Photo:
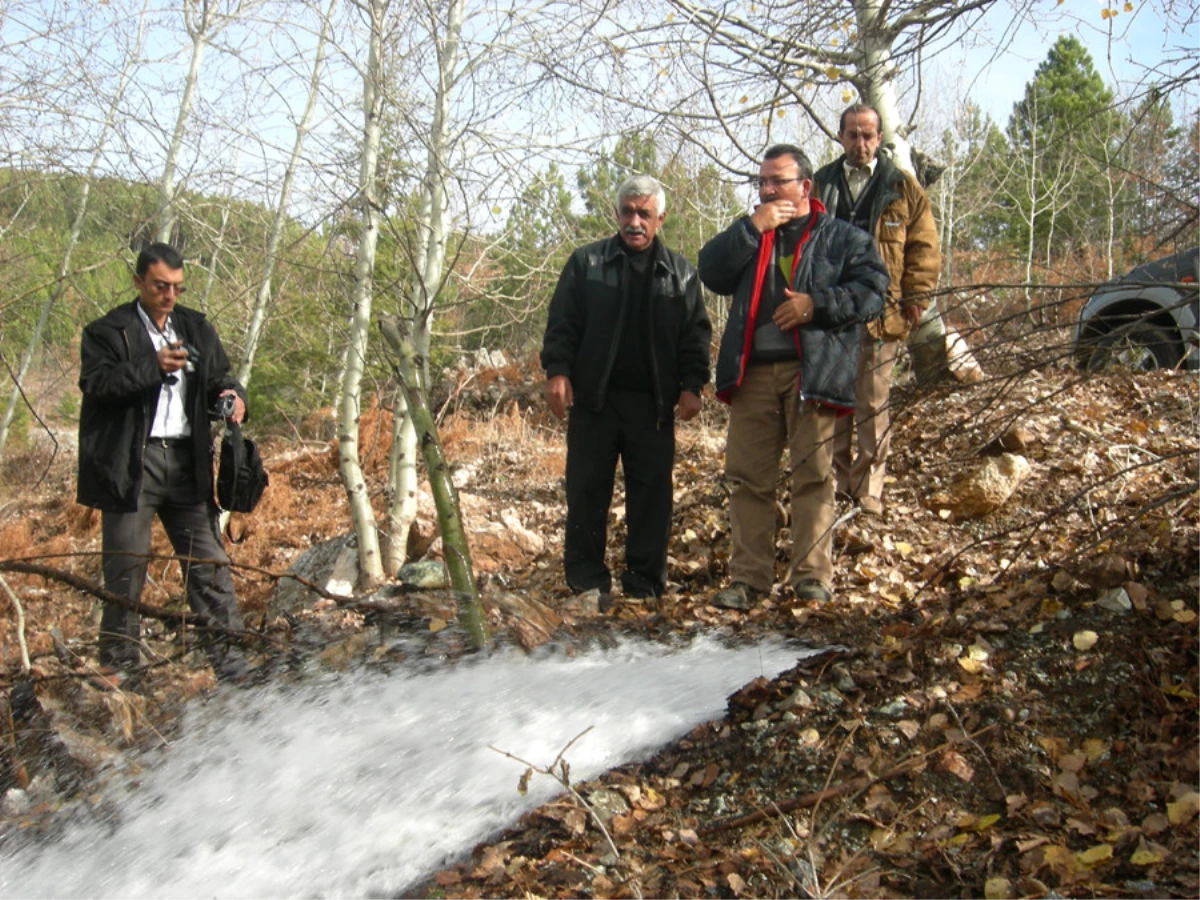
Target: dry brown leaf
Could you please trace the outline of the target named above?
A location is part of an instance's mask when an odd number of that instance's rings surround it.
[[[1081,752],[1074,752],[1062,756],[1057,760],[1058,764],[1063,770],[1077,773],[1081,771],[1087,762],[1087,756]]]
[[[946,750],[939,759],[938,770],[954,775],[966,783],[970,783],[974,777],[974,770],[965,757],[953,750]]]
[[[1153,813],[1145,818],[1141,823],[1140,828],[1143,833],[1151,836],[1156,835],[1165,831],[1170,827],[1170,823],[1166,815],[1159,813]]]

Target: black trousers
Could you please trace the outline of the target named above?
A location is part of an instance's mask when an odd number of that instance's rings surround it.
[[[226,556],[218,530],[218,511],[210,499],[199,496],[190,447],[166,447],[151,440],[146,447],[142,485],[137,510],[129,513],[102,512],[103,575],[106,590],[135,601],[140,598],[146,575],[153,517],[158,516],[178,556],[215,561],[181,564],[189,607],[214,624],[236,632],[243,629]],[[139,663],[140,615],[114,604],[104,604],[99,635],[99,661],[104,666],[131,667]],[[206,651],[219,676],[236,675],[245,664],[239,652],[229,652],[226,641],[206,645]]]
[[[658,596],[666,582],[666,561],[672,511],[672,473],[675,446],[673,422],[659,423],[652,394],[610,390],[603,409],[598,412],[575,406],[570,411],[567,433],[566,491],[567,505],[564,564],[567,583],[576,593],[595,588],[608,592],[611,587],[611,576],[605,560],[608,518],[618,457],[624,473],[627,532],[622,588],[627,596]]]

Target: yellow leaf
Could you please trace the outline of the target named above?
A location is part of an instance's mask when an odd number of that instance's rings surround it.
[[[1193,622],[1197,619],[1197,614],[1191,610],[1187,609],[1183,609],[1174,613],[1173,620],[1182,624],[1189,624]]]
[[[1188,822],[1200,812],[1200,795],[1196,792],[1190,792],[1180,797],[1177,802],[1167,804],[1167,816],[1171,825],[1178,826]]]
[[[982,817],[974,824],[973,831],[981,832],[989,829],[1002,818],[999,814],[990,814]]]
[[[840,71],[837,67],[831,66],[824,69],[824,74],[831,80],[837,80],[840,76]]]
[[[781,109],[777,111],[776,115],[781,118],[785,116],[787,110]]]
[[[1134,8],[1134,4],[1131,2],[1125,2],[1122,9],[1126,12],[1133,12]]]
[[[984,892],[985,900],[1009,900],[1012,896],[1012,888],[1011,883],[1008,879],[1000,877],[994,877],[988,879],[985,883],[985,888]],[[1064,0],[1058,0],[1059,4]]]
[[[979,674],[983,669],[983,663],[977,660],[966,657],[960,657],[957,661],[959,666],[966,672],[970,674]]]
[[[747,103],[748,101],[748,97],[744,95],[740,98],[739,102],[743,104]]]
[[[1113,847],[1109,844],[1098,844],[1085,851],[1076,854],[1076,858],[1084,865],[1090,867],[1094,866],[1113,857]]]
[[[1137,866],[1151,866],[1163,861],[1169,854],[1166,848],[1153,842],[1147,842],[1141,838],[1138,848],[1131,856],[1130,863]]]
[[[436,617],[431,617],[429,625],[429,632],[436,633],[446,628],[447,624],[446,620]]]
[[[1076,633],[1073,637],[1072,641],[1075,648],[1082,652],[1092,649],[1098,641],[1098,635],[1093,631],[1085,630]]]
[[[897,541],[895,544],[895,550],[905,557],[913,552],[913,547],[909,543],[902,541]]]
[[[831,46],[837,46],[839,41],[837,37],[834,37],[830,39]]]

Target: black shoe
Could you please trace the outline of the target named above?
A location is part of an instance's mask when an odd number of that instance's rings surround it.
[[[831,602],[833,593],[820,581],[815,579],[803,579],[795,584],[793,591],[796,598],[802,600],[814,600],[824,603]]]
[[[726,588],[716,592],[709,598],[708,603],[721,608],[739,610],[749,610],[767,593],[743,582],[734,581]]]
[[[612,607],[612,597],[610,591],[599,588],[591,588],[576,593],[570,602],[573,607],[585,613],[608,613]]]

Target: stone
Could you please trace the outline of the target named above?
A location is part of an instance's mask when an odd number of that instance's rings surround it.
[[[440,560],[423,560],[416,562],[410,562],[401,567],[396,577],[400,583],[424,589],[434,589],[448,586],[448,574],[444,563]]]
[[[298,576],[333,593],[348,596],[352,593],[354,581],[357,577],[357,557],[356,542],[353,534],[345,534],[317,544],[297,557],[287,569],[287,573]],[[304,608],[319,598],[308,586],[292,578],[283,578],[278,582],[268,598],[267,605],[269,614],[274,616]]]
[[[487,598],[488,604],[498,608],[505,617],[519,644],[527,651],[547,642],[557,631],[562,621],[561,617],[553,610],[533,598],[510,592],[496,594]]]
[[[601,788],[588,793],[584,796],[589,806],[606,826],[610,823],[614,816],[627,814],[630,810],[629,804],[623,795],[617,791],[605,788]]]
[[[1096,605],[1107,610],[1119,613],[1132,611],[1133,605],[1124,587],[1117,587],[1102,591],[1097,600]]]
[[[1032,467],[1022,456],[1003,452],[1000,456],[984,459],[976,469],[956,482],[949,490],[949,506],[958,519],[971,519],[986,515],[1002,507],[1032,474]]]

